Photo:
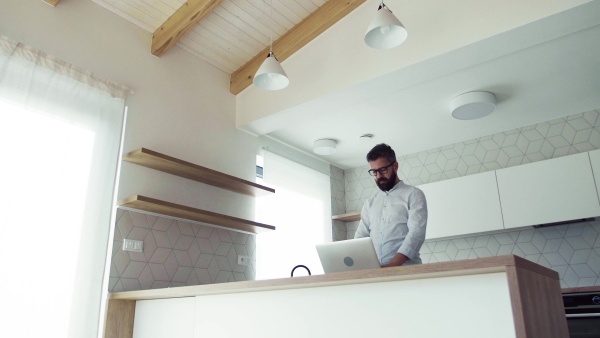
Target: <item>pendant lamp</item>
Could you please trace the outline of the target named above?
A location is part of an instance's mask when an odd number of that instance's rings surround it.
[[[364,39],[366,44],[371,47],[377,49],[389,49],[400,45],[407,39],[407,31],[402,24],[392,13],[386,5],[382,2],[380,5],[376,14],[372,20],[368,28]]]
[[[253,82],[258,88],[265,90],[279,90],[285,88],[290,83],[286,73],[272,51],[272,47],[273,43],[272,38],[272,29],[271,31],[271,41],[269,53],[267,57],[254,75]],[[270,5],[271,11],[270,18],[272,18],[272,0]]]
[[[279,90],[285,88],[290,83],[286,73],[276,58],[271,49],[269,54],[257,71],[253,79],[253,83],[259,88],[265,90]]]

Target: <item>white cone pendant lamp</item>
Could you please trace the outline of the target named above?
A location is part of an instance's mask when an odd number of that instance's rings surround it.
[[[273,44],[272,31],[271,29],[271,40],[269,54],[255,74],[253,80],[253,84],[259,88],[265,90],[279,90],[288,86],[289,80],[286,73],[272,51]],[[271,0],[270,7],[270,19],[272,19],[272,13],[273,9],[272,0]]]
[[[407,31],[402,24],[393,14],[382,1],[375,16],[372,20],[368,28],[364,39],[366,44],[371,47],[377,49],[389,49],[400,45],[407,39]]]
[[[277,59],[271,50],[269,54],[257,71],[253,79],[253,83],[259,88],[265,90],[279,90],[285,88],[290,83],[286,73]]]

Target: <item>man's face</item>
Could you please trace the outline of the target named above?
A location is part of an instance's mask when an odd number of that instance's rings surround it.
[[[377,186],[383,191],[388,191],[393,188],[396,183],[397,177],[397,172],[398,166],[397,162],[391,163],[385,158],[381,158],[369,162],[370,169],[375,171],[376,170],[380,170],[373,173]],[[386,171],[383,175],[380,171]]]

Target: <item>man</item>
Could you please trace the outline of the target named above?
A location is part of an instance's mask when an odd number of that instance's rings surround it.
[[[389,267],[421,263],[419,251],[424,241],[427,221],[427,206],[424,194],[420,189],[406,184],[397,177],[398,166],[394,150],[386,144],[378,144],[368,153],[366,157],[370,167],[369,174],[375,177],[376,183],[380,190],[373,196],[367,200],[362,209],[360,222],[354,238],[371,237],[378,257],[382,267]]]

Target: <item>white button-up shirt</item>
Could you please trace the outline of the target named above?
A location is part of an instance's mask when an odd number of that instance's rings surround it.
[[[424,193],[419,189],[413,186],[407,185],[401,181],[388,191],[379,191],[365,202],[361,214],[361,220],[354,238],[371,237],[381,265],[388,263],[398,252],[410,258],[405,264],[421,264],[419,251],[425,239],[427,219],[427,206]]]

